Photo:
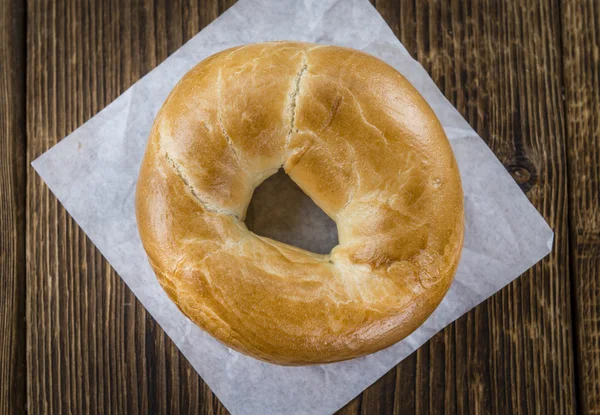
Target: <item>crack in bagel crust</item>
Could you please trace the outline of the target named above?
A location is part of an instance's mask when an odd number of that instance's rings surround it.
[[[175,87],[161,109],[149,139],[136,190],[136,212],[141,239],[159,281],[175,303],[192,321],[228,346],[259,359],[278,364],[295,365],[334,362],[373,353],[406,337],[434,311],[450,286],[458,264],[463,240],[463,201],[459,173],[449,142],[431,108],[408,81],[389,65],[363,52],[338,47],[291,42],[269,42],[230,49],[212,56],[195,66]],[[327,255],[319,255],[251,233],[242,220],[255,187],[282,167],[307,195],[337,223],[340,243]]]
[[[295,126],[296,110],[298,99],[300,92],[300,86],[302,79],[308,68],[308,65],[306,53],[302,50],[302,65],[293,83],[294,89],[290,96],[290,126],[288,134],[286,138],[286,143],[285,148],[287,149],[289,145],[289,141],[291,136],[294,131]]]
[[[235,147],[231,138],[227,132],[223,123],[221,112],[222,83],[222,72],[220,69],[219,72],[217,86],[218,84],[218,90],[217,95],[218,93],[217,115],[217,119],[219,127],[231,150],[234,156],[239,162],[240,158],[238,152]]]
[[[167,160],[167,164],[173,169],[176,174],[181,180],[185,186],[190,192],[196,201],[201,205],[204,210],[220,214],[228,215],[233,217],[238,220],[240,219],[236,214],[224,211],[224,210],[217,207],[208,202],[206,199],[202,198],[197,189],[196,189],[191,185],[190,181],[185,172],[183,166],[170,157],[168,153],[165,153],[165,159]]]

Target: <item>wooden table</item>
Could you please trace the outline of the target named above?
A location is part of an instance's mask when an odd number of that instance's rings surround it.
[[[341,413],[564,413],[600,414],[600,56],[600,3],[596,0],[454,0],[450,1],[380,0],[372,1],[410,53],[422,63],[441,89],[493,150],[556,232],[553,253],[512,284],[451,325],[346,406]],[[86,0],[44,1],[0,0],[0,412],[22,413],[26,407],[30,413],[226,413],[224,408],[33,171],[29,163],[116,98],[232,4],[222,0]]]

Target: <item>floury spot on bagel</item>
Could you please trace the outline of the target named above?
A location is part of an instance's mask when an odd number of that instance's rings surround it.
[[[456,161],[440,123],[427,103],[407,80],[393,68],[373,56],[347,48],[291,42],[274,42],[242,46],[217,53],[198,64],[176,85],[155,120],[141,168],[136,193],[137,222],[142,241],[156,276],[172,300],[192,321],[226,345],[248,355],[276,364],[295,365],[335,362],[372,353],[398,342],[419,327],[439,304],[453,281],[463,242],[463,195]],[[252,233],[243,222],[254,188],[281,168],[338,225],[339,243],[328,255],[319,255]]]

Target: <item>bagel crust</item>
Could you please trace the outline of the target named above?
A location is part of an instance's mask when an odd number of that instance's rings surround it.
[[[140,236],[150,262],[164,290],[185,315],[224,344],[250,356],[276,364],[297,365],[340,361],[370,354],[398,342],[419,327],[436,308],[451,285],[458,264],[463,241],[463,197],[458,168],[443,128],[426,101],[402,75],[381,60],[353,49],[293,42],[271,42],[241,46],[218,53],[199,63],[178,82],[156,117],[141,168],[136,191],[136,212]],[[315,254],[253,233],[246,228],[244,217],[255,187],[282,168],[316,204],[338,224],[339,244],[327,255]]]

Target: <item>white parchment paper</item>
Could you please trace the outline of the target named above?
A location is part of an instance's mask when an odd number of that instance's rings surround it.
[[[553,236],[551,230],[483,141],[441,93],[420,64],[412,59],[382,18],[367,0],[241,0],[98,114],[33,162],[33,166],[61,202],[147,309],[163,328],[226,407],[234,414],[326,414],[336,411],[447,325],[503,287],[550,252]],[[161,289],[148,263],[138,236],[134,211],[134,192],[139,166],[154,117],[172,87],[191,67],[213,53],[236,45],[269,40],[297,40],[353,47],[377,56],[396,68],[413,83],[434,109],[451,141],[461,172],[465,195],[466,229],[463,255],[455,280],[447,296],[426,323],[405,340],[376,354],[342,363],[305,367],[284,367],[263,363],[226,348],[185,318]],[[299,232],[297,241],[287,241],[319,251],[321,244],[331,244],[332,237],[305,239],[316,232],[314,226],[308,233]],[[309,206],[303,216],[323,221]]]

